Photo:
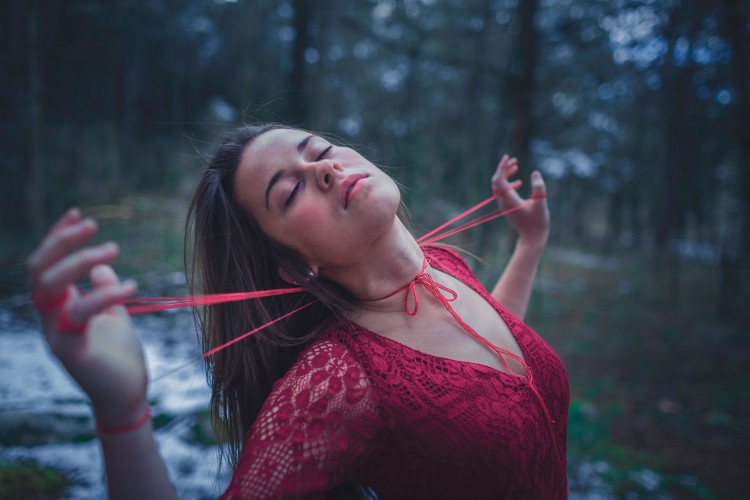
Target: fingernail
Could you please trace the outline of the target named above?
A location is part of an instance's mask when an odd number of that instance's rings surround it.
[[[117,243],[112,241],[109,241],[102,244],[102,250],[107,251],[117,251],[119,250],[119,246]]]

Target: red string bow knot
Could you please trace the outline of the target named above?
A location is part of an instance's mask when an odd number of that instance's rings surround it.
[[[417,314],[419,306],[419,298],[416,285],[420,284],[444,306],[447,306],[449,302],[456,300],[458,296],[456,292],[450,288],[435,281],[430,274],[424,272],[427,266],[427,260],[425,259],[420,273],[407,285],[395,291],[391,296],[405,289],[404,302],[405,310],[408,315],[413,316]],[[414,298],[414,306],[411,310],[409,307],[409,297],[411,294]]]

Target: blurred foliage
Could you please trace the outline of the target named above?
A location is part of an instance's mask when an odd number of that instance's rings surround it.
[[[186,199],[221,131],[245,121],[281,121],[328,133],[341,143],[353,144],[402,183],[420,232],[486,196],[495,163],[504,151],[522,158],[522,179],[535,167],[545,173],[553,221],[551,244],[558,254],[546,260],[531,322],[547,335],[568,365],[575,397],[571,412],[571,449],[580,454],[628,455],[623,471],[644,460],[626,450],[659,449],[654,461],[705,472],[712,481],[747,447],[747,384],[741,368],[748,354],[750,274],[750,3],[737,0],[326,0],[152,0],[8,0],[0,4],[0,217],[0,294],[15,292],[27,285],[19,264],[43,231],[68,205],[77,204],[101,220],[103,236],[122,243],[124,274],[179,271]],[[472,250],[486,258],[509,246],[495,241],[495,227],[475,230]],[[562,248],[585,250],[586,260]],[[732,485],[747,480],[735,473]]]
[[[0,497],[9,500],[34,499],[38,500],[47,499],[56,499],[64,497],[65,489],[71,485],[71,481],[53,469],[39,467],[34,464],[16,464],[0,463]]]
[[[747,484],[744,449],[750,438],[750,379],[742,375],[750,350],[744,325],[716,313],[706,299],[718,293],[700,285],[711,280],[712,266],[688,262],[682,269],[686,287],[696,292],[682,295],[677,302],[665,300],[659,277],[665,272],[639,254],[625,253],[607,259],[580,249],[553,247],[547,252],[540,274],[539,286],[531,305],[528,322],[545,337],[565,361],[571,385],[568,450],[573,459],[603,460],[610,466],[609,479],[623,498],[628,491],[635,491],[630,476],[644,467],[661,473],[662,488],[676,498],[734,498]]]
[[[242,121],[278,120],[333,134],[341,141],[356,144],[407,186],[406,196],[417,218],[431,224],[456,207],[482,198],[488,192],[488,178],[502,151],[524,158],[522,177],[534,166],[546,173],[556,220],[553,237],[564,242],[588,242],[612,251],[623,246],[705,259],[724,266],[725,287],[730,290],[721,306],[728,312],[737,308],[736,297],[747,298],[750,174],[749,6],[738,1],[568,0],[371,0],[362,2],[295,0],[234,1],[210,0],[135,2],[131,0],[12,0],[0,6],[1,57],[0,116],[3,178],[0,197],[2,227],[37,236],[63,208],[86,199],[104,203],[136,190],[186,193],[220,131]]]

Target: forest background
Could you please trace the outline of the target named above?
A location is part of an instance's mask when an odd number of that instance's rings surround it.
[[[536,167],[546,176],[553,222],[550,246],[542,265],[528,321],[560,352],[572,379],[569,460],[608,464],[601,472],[616,497],[660,496],[724,498],[749,489],[746,452],[750,443],[750,379],[744,371],[750,352],[750,5],[738,0],[328,0],[149,0],[8,0],[0,4],[0,298],[26,291],[23,261],[47,226],[72,204],[99,219],[105,237],[117,238],[124,250],[117,269],[131,277],[182,270],[182,229],[189,194],[221,132],[244,121],[279,121],[330,134],[338,142],[351,144],[399,179],[419,233],[489,196],[489,179],[502,152],[519,157],[523,180]],[[512,245],[512,235],[498,222],[453,241],[481,257],[476,270],[484,280],[501,269]]]

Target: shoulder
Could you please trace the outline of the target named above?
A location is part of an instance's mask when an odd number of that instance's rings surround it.
[[[331,329],[323,334],[304,349],[288,372],[276,383],[267,401],[271,405],[286,401],[324,401],[325,412],[344,405],[349,405],[372,397],[367,372],[357,358],[355,353],[340,338],[339,329]]]
[[[360,370],[362,366],[359,362],[349,334],[350,330],[347,326],[333,326],[322,332],[315,340],[305,347],[288,373],[296,376],[309,371],[324,370],[333,375],[343,376],[347,372],[353,369]]]
[[[323,497],[325,492],[347,480],[366,458],[370,444],[384,425],[375,396],[364,370],[344,344],[325,334],[304,349],[290,370],[275,385],[248,434],[242,455],[224,498],[254,498]]]

